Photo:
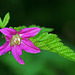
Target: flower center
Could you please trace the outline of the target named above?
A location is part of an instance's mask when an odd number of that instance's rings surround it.
[[[21,41],[20,36],[18,35],[13,35],[12,39],[11,40],[11,45],[19,45]]]

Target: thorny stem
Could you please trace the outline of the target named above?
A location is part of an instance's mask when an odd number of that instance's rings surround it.
[[[0,40],[0,42],[4,39],[4,35],[3,34]]]

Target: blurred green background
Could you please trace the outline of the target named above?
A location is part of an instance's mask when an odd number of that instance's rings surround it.
[[[1,1],[0,2],[0,17],[2,17],[3,18],[6,13],[9,12],[10,12],[11,18],[9,24],[6,26],[19,26],[24,25],[28,26],[34,24],[38,25],[42,27],[54,28],[55,30],[52,32],[58,35],[62,40],[63,43],[68,46],[72,49],[75,50],[75,1],[73,0],[3,0]],[[22,57],[25,63],[25,65],[22,65],[17,62],[14,58],[12,54],[7,53],[4,55],[0,56],[0,75],[75,75],[75,62],[71,61],[60,56],[58,54],[47,51],[41,51],[41,53],[35,54],[31,54],[24,51],[21,57]],[[3,40],[0,44],[0,46],[3,42],[4,44]],[[1,34],[0,36],[1,38]]]

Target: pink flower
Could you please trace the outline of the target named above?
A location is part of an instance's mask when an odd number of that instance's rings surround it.
[[[20,55],[22,55],[22,50],[24,50],[29,53],[35,53],[33,54],[41,52],[39,48],[35,46],[34,45],[29,39],[31,37],[33,37],[39,33],[41,29],[36,27],[33,28],[25,28],[21,30],[18,32],[14,29],[10,28],[4,28],[0,29],[1,33],[2,33],[6,36],[6,40],[5,45],[4,43],[1,47],[0,45],[0,56],[8,52],[9,51],[11,51],[14,57],[19,63],[24,65],[24,61],[21,59]]]

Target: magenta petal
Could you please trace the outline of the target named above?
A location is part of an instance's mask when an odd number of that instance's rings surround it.
[[[37,29],[37,27],[32,27],[34,28],[25,28],[19,31],[19,34],[27,33],[33,30]]]
[[[0,49],[0,56],[6,53],[11,50],[11,46],[10,43],[6,45],[6,47],[5,45],[3,49]]]
[[[25,38],[30,37],[28,38],[33,37],[36,35],[40,32],[41,28],[33,27],[35,28],[26,28],[22,29],[18,34],[22,37],[20,38]]]
[[[14,57],[19,63],[24,65],[24,61],[22,60],[20,56],[22,53],[22,51],[18,45],[16,46],[12,46],[12,53]]]
[[[1,30],[0,28],[1,33],[2,33],[7,36],[11,37],[11,35],[13,35],[17,34],[17,31],[15,29],[9,28],[2,28]]]
[[[34,53],[38,53],[41,52],[39,48],[35,46],[34,45],[30,40],[22,40],[21,45],[20,43],[20,48],[26,51],[27,52],[36,54]]]
[[[5,39],[6,37],[6,41],[10,41],[12,37],[13,36],[10,37],[6,36]]]

